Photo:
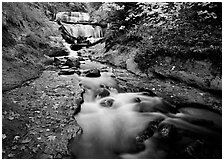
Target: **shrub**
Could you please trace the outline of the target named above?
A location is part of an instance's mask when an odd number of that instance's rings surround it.
[[[115,45],[117,44],[137,47],[140,51],[135,60],[139,65],[142,70],[146,71],[145,67],[150,67],[152,63],[152,60],[158,56],[166,56],[177,57],[182,59],[205,60],[205,59],[211,61],[214,65],[219,66],[221,65],[222,35],[222,3],[218,2],[187,2],[170,2],[166,3],[162,2],[148,3],[150,2],[142,3],[124,3],[114,3],[107,6],[114,6],[110,8],[110,12],[107,16],[107,21],[111,24],[105,36],[106,38],[106,45],[107,51]],[[105,17],[100,17],[104,20]]]

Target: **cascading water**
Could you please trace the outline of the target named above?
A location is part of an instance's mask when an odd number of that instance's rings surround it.
[[[80,112],[76,113],[75,117],[83,132],[80,136],[76,136],[70,143],[70,148],[71,154],[78,158],[86,158],[90,159],[95,158],[124,158],[128,159],[149,158],[174,158],[177,152],[178,154],[192,144],[197,143],[203,140],[203,144],[207,146],[221,146],[221,115],[212,111],[195,107],[188,106],[177,109],[172,105],[158,97],[152,97],[145,93],[123,93],[116,81],[113,77],[112,68],[105,68],[106,66],[99,63],[88,61],[81,62],[80,71],[84,71],[95,68],[102,69],[100,77],[91,78],[75,74],[65,77],[71,77],[79,80],[85,92],[83,94],[83,102],[80,107]],[[176,157],[181,159],[181,156]]]
[[[75,139],[72,144],[72,153],[78,158],[133,158],[167,158],[172,151],[171,147],[174,145],[182,148],[198,139],[208,139],[205,143],[210,144],[221,141],[221,117],[219,114],[211,112],[210,111],[196,108],[187,107],[176,111],[176,113],[171,112],[173,107],[160,98],[147,96],[142,93],[118,93],[116,81],[108,75],[104,75],[98,78],[93,78],[81,77],[74,75],[75,79],[79,79],[85,90],[83,97],[84,98],[84,102],[81,107],[81,112],[76,115],[76,120],[83,129],[83,133],[77,140]],[[153,131],[152,136],[139,143],[136,139],[147,127],[151,122],[157,122],[157,130]],[[109,92],[109,96],[103,97],[99,97],[99,93],[96,92],[101,88],[103,84]],[[172,127],[170,130],[165,127]]]
[[[99,26],[94,26],[86,24],[85,25],[81,24],[64,24],[67,22],[72,22],[76,23],[80,22],[89,22],[90,20],[90,16],[87,14],[89,13],[75,12],[60,12],[56,14],[56,20],[54,21],[62,21],[64,22],[63,25],[67,31],[68,31],[71,36],[76,37],[83,36],[81,37],[92,38],[99,38],[103,37],[103,35],[102,28]]]
[[[94,27],[91,25],[84,25],[78,24],[74,25],[68,24],[63,24],[66,29],[73,37],[77,37],[81,36],[86,37],[99,38],[103,37],[103,35],[102,28],[100,26],[96,26]]]
[[[56,18],[55,21],[62,20],[62,21],[71,22],[82,22],[89,21],[90,19],[90,17],[88,13],[78,12],[59,12],[56,14]]]
[[[71,154],[78,158],[86,158],[90,159],[95,158],[124,158],[128,159],[149,158],[176,158],[182,158],[182,153],[187,149],[189,145],[198,144],[206,144],[206,146],[221,146],[221,141],[222,137],[221,133],[222,125],[221,126],[222,119],[221,115],[212,111],[194,106],[195,107],[188,106],[177,109],[161,98],[157,97],[152,97],[145,93],[123,93],[113,76],[112,69],[107,68],[108,72],[101,72],[101,77],[92,78],[86,77],[82,75],[80,76],[76,74],[68,76],[79,80],[84,90],[82,103],[79,107],[80,112],[76,112],[75,118],[82,129],[82,134],[73,138],[70,143],[70,148]],[[87,37],[98,38],[103,36],[101,27],[95,27],[88,25],[64,25],[67,29],[74,37],[83,36]],[[100,69],[105,68],[105,65],[88,61],[81,62],[80,71],[84,71],[89,69],[96,68]]]

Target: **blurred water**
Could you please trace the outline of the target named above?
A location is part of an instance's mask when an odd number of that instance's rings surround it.
[[[174,110],[172,105],[162,99],[163,98],[149,96],[144,93],[124,93],[113,76],[113,69],[106,66],[100,63],[89,60],[86,60],[81,64],[80,71],[84,71],[96,68],[100,70],[104,69],[100,77],[90,78],[83,75],[80,76],[76,74],[65,76],[66,77],[71,77],[78,80],[85,91],[83,95],[84,102],[81,106],[81,110],[75,117],[78,123],[81,127],[83,131],[82,135],[75,138],[72,143],[71,153],[78,158],[86,158],[90,159],[95,158],[125,158],[129,159],[150,158],[169,158],[170,154],[174,154],[178,153],[182,150],[186,150],[187,147],[198,140],[209,146],[220,146],[222,137],[221,133],[222,125],[222,118],[220,114],[198,107],[185,107]],[[151,135],[139,142],[137,138],[142,135],[146,135],[145,132]],[[73,56],[78,57],[77,53],[69,50],[70,52],[69,56]],[[108,91],[109,95],[102,96],[102,92],[104,90]],[[156,122],[156,126],[151,124]]]

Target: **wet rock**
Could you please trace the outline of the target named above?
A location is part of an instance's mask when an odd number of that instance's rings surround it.
[[[57,66],[59,66],[61,63],[60,59],[59,59],[55,57],[54,58],[54,64]]]
[[[80,61],[84,61],[86,60],[82,57],[81,57],[76,58]]]
[[[81,49],[82,49],[83,46],[74,45],[74,44],[70,46],[71,50],[77,51]]]
[[[83,98],[78,99],[76,101],[77,107],[74,112],[73,116],[74,116],[80,112],[81,110],[81,104],[84,103],[84,102]]]
[[[96,91],[100,93],[96,94],[102,98],[106,97],[110,95],[110,93],[107,89],[103,88],[101,88]]]
[[[67,58],[66,62],[65,62],[64,66],[74,67],[79,68],[80,67],[80,63],[78,59],[71,58]]]
[[[77,75],[81,75],[81,71],[77,70],[75,70],[75,72]]]
[[[68,53],[66,48],[53,48],[51,49],[47,52],[47,55],[50,57],[65,56],[69,55],[69,53]]]
[[[82,56],[82,53],[79,51],[77,51],[77,55],[80,56]]]
[[[75,70],[71,69],[63,69],[57,74],[60,75],[71,75],[75,73]]]
[[[70,67],[70,70],[74,70],[74,73],[78,74],[76,75],[81,75],[82,73],[79,69],[78,71],[76,67],[72,67],[71,69]]]
[[[68,66],[61,66],[60,69],[68,69],[70,67]]]
[[[46,57],[46,58],[43,63],[45,64],[43,65],[53,65],[54,61],[54,59],[50,57]]]
[[[158,126],[158,125],[160,121],[151,121],[153,122],[149,122],[149,123],[145,130],[138,134],[138,136],[136,136],[136,142],[140,143],[143,142],[153,136],[154,132],[157,130]]]
[[[139,88],[139,92],[143,92],[143,95],[150,96],[152,97],[157,96],[155,93],[148,89],[144,88]]]
[[[106,99],[100,102],[100,104],[101,106],[106,107],[112,107],[112,106],[114,102],[114,100],[112,99]]]
[[[86,76],[87,77],[100,77],[101,75],[99,70],[97,69],[92,69],[90,70],[89,70],[84,73]]]
[[[166,124],[161,124],[158,129],[158,132],[162,139],[167,140],[173,141],[171,140],[175,140],[179,139],[177,137],[177,130],[175,126],[174,125]]]

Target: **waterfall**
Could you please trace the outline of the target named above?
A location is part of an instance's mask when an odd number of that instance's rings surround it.
[[[102,28],[99,26],[95,26],[94,31],[94,38],[98,38],[103,37],[103,35]]]
[[[90,21],[90,17],[88,13],[76,12],[59,12],[56,14],[56,18],[55,21],[60,20],[62,20],[68,22],[81,22]]]
[[[102,28],[100,26],[96,26],[94,27],[91,25],[87,25],[77,24],[73,25],[69,24],[63,24],[66,29],[73,37],[77,37],[81,36],[89,38],[90,37],[95,38],[99,38],[103,37],[103,35]]]

